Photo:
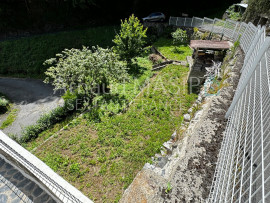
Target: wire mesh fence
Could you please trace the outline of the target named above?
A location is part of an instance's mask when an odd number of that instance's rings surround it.
[[[219,154],[215,172],[208,200],[209,203],[216,202],[246,202],[259,203],[270,202],[270,38],[265,36],[265,28],[260,26],[256,27],[251,23],[236,22],[229,20],[224,21],[217,19],[211,21],[206,18],[202,19],[193,17],[191,27],[198,27],[207,31],[223,35],[234,41],[240,38],[240,45],[245,54],[244,64],[241,71],[242,72],[236,92],[232,103],[226,115],[228,120],[221,148]],[[178,18],[178,25],[175,21],[170,21],[170,25],[180,26],[184,26]]]

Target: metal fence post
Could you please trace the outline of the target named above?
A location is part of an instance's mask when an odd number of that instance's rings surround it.
[[[237,28],[239,23],[236,24],[231,37],[235,42],[236,40],[234,38],[234,34]]]
[[[227,24],[227,20],[226,20],[223,26],[224,26],[222,31],[222,35],[224,35],[225,28]]]

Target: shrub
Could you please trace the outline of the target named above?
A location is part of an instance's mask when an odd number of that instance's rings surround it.
[[[199,29],[196,27],[193,28],[193,33],[191,37],[193,40],[197,40],[200,39]]]
[[[102,88],[106,89],[111,82],[115,81],[119,81],[126,78],[126,67],[123,63],[118,60],[118,55],[110,49],[105,49],[98,47],[92,47],[92,50],[91,50],[84,46],[82,50],[76,49],[66,49],[60,54],[55,55],[59,58],[53,58],[46,61],[45,60],[45,64],[53,65],[44,73],[47,75],[45,82],[52,82],[56,89],[64,89],[73,93],[81,95],[86,96],[91,100],[97,94],[101,93]]]
[[[210,33],[208,32],[204,32],[201,36],[201,40],[205,40],[209,37]]]
[[[182,45],[187,43],[188,41],[188,37],[186,31],[183,30],[179,28],[174,32],[172,33],[173,41],[174,44],[177,45]]]
[[[0,97],[0,114],[3,113],[5,113],[7,110],[8,104],[9,106],[9,101],[3,97]]]
[[[143,52],[143,48],[146,43],[147,34],[146,36],[147,29],[144,29],[138,18],[133,15],[131,15],[128,20],[121,21],[121,28],[120,33],[116,35],[114,40],[112,41],[116,44],[115,45],[114,49],[116,53],[120,55],[121,59],[126,60],[130,66],[132,58],[134,58],[140,56]]]
[[[36,124],[26,127],[23,132],[21,138],[15,140],[20,143],[24,143],[28,142],[33,139],[38,137],[39,134],[44,131],[48,129],[53,125],[57,123],[65,118],[70,115],[74,112],[75,108],[70,108],[70,105],[74,106],[76,101],[76,98],[71,98],[73,99],[68,98],[70,99],[66,99],[65,102],[64,106],[56,108],[49,113],[42,116],[40,118],[37,122]]]

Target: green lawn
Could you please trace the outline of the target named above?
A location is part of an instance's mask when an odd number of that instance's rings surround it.
[[[173,44],[173,40],[171,39],[163,38],[159,38],[154,44],[154,45],[165,57],[169,59],[183,61],[181,60],[186,60],[186,57],[192,55],[192,51],[188,45],[179,46],[175,47]]]
[[[179,130],[181,123],[183,119],[183,115],[196,99],[196,94],[188,94],[188,88],[186,82],[188,72],[188,68],[174,65],[170,65],[160,71],[143,90],[125,113],[115,114],[107,114],[103,111],[99,121],[93,122],[91,113],[87,114],[82,118],[78,118],[73,121],[71,126],[62,131],[35,150],[34,154],[42,160],[68,181],[96,202],[111,202],[119,200],[125,188],[130,184],[137,173],[150,158],[159,152],[161,146],[165,141],[169,140],[171,135],[175,130]],[[131,80],[129,84],[125,88],[128,89],[124,94],[124,84],[119,89],[119,95],[126,95],[127,98],[133,98],[138,94],[139,90],[135,84],[145,82],[150,76],[147,68],[137,81]],[[141,59],[142,64],[147,60]],[[27,147],[31,147],[31,142]]]
[[[27,77],[44,78],[43,72],[48,68],[42,65],[45,60],[51,58],[55,56],[55,54],[59,53],[66,48],[82,48],[82,45],[89,46],[94,46],[98,45],[102,47],[108,47],[112,46],[112,39],[114,38],[116,31],[118,31],[119,27],[113,26],[106,26],[102,27],[90,28],[86,30],[74,31],[61,32],[53,34],[49,34],[38,36],[0,42],[0,75],[22,77]]]

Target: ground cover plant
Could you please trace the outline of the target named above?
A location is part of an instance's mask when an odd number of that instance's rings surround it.
[[[187,43],[183,45],[177,47],[177,49],[175,49],[175,44],[173,43],[173,39],[165,38],[159,38],[154,44],[154,45],[166,58],[174,60],[186,60],[186,57],[192,55],[192,51],[188,45]]]
[[[2,130],[6,128],[12,124],[15,120],[17,116],[17,113],[18,109],[14,108],[11,107],[9,111],[6,113],[8,114],[6,119],[3,121],[0,127],[0,130]]]
[[[24,38],[13,40],[9,40],[0,42],[0,50],[1,48],[0,57],[1,58],[0,65],[0,75],[22,77],[27,77],[44,78],[44,73],[48,67],[42,65],[44,61],[55,56],[58,53],[67,48],[82,48],[82,45],[87,46],[94,46],[98,44],[101,47],[111,47],[113,44],[112,39],[114,38],[115,32],[117,32],[119,28],[118,26],[106,26],[100,27],[90,28],[86,30],[70,31],[56,33]]]
[[[170,65],[157,74],[134,101],[126,112],[114,115],[103,114],[99,121],[93,120],[90,112],[83,117],[75,119],[72,126],[67,128],[37,148],[34,153],[54,170],[96,202],[117,201],[126,187],[131,183],[136,174],[143,166],[147,161],[151,161],[151,157],[158,153],[163,142],[167,141],[173,132],[179,128],[183,119],[182,115],[186,112],[196,98],[196,94],[188,94],[186,81],[188,73],[188,68],[174,65]]]

